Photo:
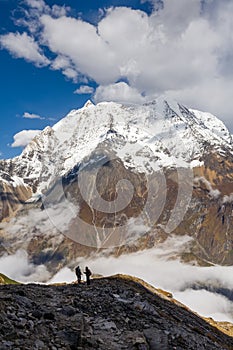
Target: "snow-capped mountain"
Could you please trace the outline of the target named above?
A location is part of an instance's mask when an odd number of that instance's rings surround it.
[[[159,242],[163,242],[171,233],[190,236],[193,241],[183,253],[183,259],[216,262],[226,264],[232,263],[233,235],[232,203],[233,199],[233,149],[232,136],[222,122],[211,114],[189,109],[177,103],[160,98],[144,105],[126,105],[109,102],[105,102],[95,105],[89,100],[82,109],[74,110],[52,127],[47,127],[33,139],[18,157],[0,162],[0,180],[2,188],[2,236],[4,249],[14,240],[14,251],[22,246],[37,260],[40,250],[46,255],[49,262],[55,249],[64,259],[62,251],[72,244],[73,253],[68,258],[68,263],[80,253],[80,245],[106,248],[118,246],[117,253],[150,247]],[[63,201],[62,207],[51,208],[46,200],[41,205],[40,196],[54,200],[54,196],[58,196],[56,205],[65,195],[71,202]],[[77,239],[76,234],[77,230],[82,230],[83,236]],[[130,187],[122,179],[131,183],[134,190],[130,195]],[[89,253],[89,248],[81,248],[83,254]],[[95,207],[96,200],[102,206],[102,210]],[[60,234],[57,226],[65,233],[65,237]],[[79,178],[82,182],[84,190],[80,188]],[[119,239],[124,234],[124,243]],[[48,221],[48,213],[53,222]],[[81,216],[81,222],[75,218]],[[123,205],[118,199],[122,197]]]
[[[25,183],[34,184],[37,191],[45,190],[49,182],[53,177],[64,175],[93,151],[102,142],[109,139],[113,140],[116,155],[123,160],[125,166],[132,166],[143,172],[150,172],[155,165],[155,171],[158,167],[179,166],[195,166],[200,164],[202,157],[208,146],[222,154],[227,150],[232,152],[232,138],[224,124],[217,118],[210,114],[188,109],[176,103],[158,99],[153,102],[142,106],[134,105],[125,105],[109,102],[105,102],[95,105],[89,101],[80,110],[73,110],[64,118],[52,127],[47,127],[29,143],[20,156],[4,162],[4,171],[13,175],[11,180],[14,186]],[[156,158],[156,163],[148,164],[151,154]]]

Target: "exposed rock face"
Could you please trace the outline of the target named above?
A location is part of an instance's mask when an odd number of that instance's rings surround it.
[[[31,187],[23,184],[19,184],[16,186],[15,184],[8,180],[8,182],[4,181],[0,181],[0,219],[1,221],[14,215],[18,208],[23,204],[32,196],[32,192]]]
[[[26,249],[32,261],[38,264],[44,262],[53,273],[80,256],[86,255],[96,249],[111,248],[114,255],[151,247],[166,240],[170,233],[190,236],[192,241],[181,254],[183,261],[192,260],[201,264],[217,263],[229,265],[233,265],[233,149],[231,135],[221,121],[211,114],[190,110],[178,104],[161,100],[152,103],[141,106],[126,106],[113,103],[87,104],[82,109],[72,111],[52,128],[48,127],[29,144],[20,156],[13,159],[0,162],[0,169],[2,193],[1,201],[0,252],[13,252],[20,248]],[[41,199],[42,194],[50,198],[47,207]],[[83,184],[84,192],[80,188],[80,175],[84,180]],[[179,197],[181,188],[184,194]],[[133,191],[131,198],[129,189]],[[103,205],[95,207],[95,203]]]
[[[233,338],[226,335],[180,304],[173,300],[171,295],[155,290],[151,291],[129,278],[112,277],[93,280],[88,288],[85,284],[62,285],[58,286],[35,285],[5,286],[0,286],[0,316],[1,320],[0,327],[0,344],[1,350],[14,349],[90,349],[115,350],[128,349],[153,350],[157,349],[162,350],[194,350],[199,349],[216,350],[233,349]]]

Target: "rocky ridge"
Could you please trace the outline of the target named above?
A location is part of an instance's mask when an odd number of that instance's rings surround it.
[[[233,349],[233,339],[216,328],[216,324],[212,326],[204,320],[173,299],[171,294],[153,288],[139,280],[126,276],[118,275],[114,277],[94,279],[89,287],[84,284],[58,285],[6,285],[0,287],[0,342],[1,350],[15,349],[52,349],[88,349],[117,350],[125,349],[156,350],[194,350],[199,349],[216,350]]]

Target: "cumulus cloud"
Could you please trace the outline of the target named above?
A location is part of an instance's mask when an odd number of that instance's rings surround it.
[[[48,60],[39,49],[39,43],[47,47],[51,52],[51,68],[59,70],[68,78],[78,82],[80,75],[96,82],[98,86],[94,100],[99,101],[105,99],[126,102],[141,102],[156,97],[161,94],[167,95],[190,107],[212,112],[223,118],[232,128],[231,113],[233,107],[232,90],[233,92],[232,68],[233,36],[233,3],[228,0],[222,0],[221,5],[215,0],[208,1],[196,0],[165,0],[161,1],[151,0],[154,5],[154,11],[150,14],[126,7],[111,7],[102,11],[102,15],[95,25],[67,13],[69,9],[54,5],[50,7],[41,0],[27,0],[28,8],[26,14],[28,26],[32,36],[10,33],[1,37],[2,46],[18,57],[22,57],[42,65],[48,64]],[[35,57],[32,58],[18,47],[23,45],[10,44],[12,40],[30,41]]]
[[[27,145],[33,138],[41,132],[41,130],[22,130],[13,136],[14,140],[14,141],[11,146],[12,147],[23,147]]]
[[[144,92],[148,95],[174,89],[193,86],[207,77],[211,77],[216,67],[216,57],[212,52],[219,43],[219,36],[211,29],[208,21],[197,16],[188,22],[186,26],[182,27],[178,33],[174,33],[174,22],[180,18],[175,15],[170,24],[167,18],[173,12],[173,6],[170,2],[158,16],[153,15],[149,17],[144,12],[123,7],[109,9],[105,17],[99,22],[97,27],[81,20],[68,17],[55,19],[48,15],[42,16],[41,21],[44,27],[43,36],[50,49],[56,53],[64,55],[70,58],[77,70],[87,75],[101,85],[113,84],[118,79],[126,77],[130,87],[137,90],[139,95]],[[171,6],[172,8],[165,13],[167,6]],[[199,39],[205,31],[205,38]],[[73,40],[67,40],[72,35]],[[115,27],[119,28],[116,34]]]
[[[100,86],[96,92],[95,101],[106,100],[142,102],[144,96],[152,97],[161,93],[169,94],[182,102],[228,117],[233,106],[229,107],[229,94],[232,90],[231,81],[227,83],[229,89],[224,88],[227,78],[220,69],[222,52],[223,38],[226,32],[218,19],[222,15],[226,16],[227,23],[231,22],[224,4],[215,14],[217,27],[214,27],[210,19],[203,14],[201,1],[193,0],[188,3],[184,0],[175,1],[165,0],[163,8],[149,16],[144,12],[123,7],[109,9],[96,27],[86,22],[72,18],[64,18],[54,19],[49,16],[43,16],[41,20],[44,27],[43,35],[48,45],[52,51],[68,56],[74,64],[76,70],[96,81]],[[210,94],[218,97],[215,101],[215,106],[210,105]],[[127,78],[128,83],[115,83],[123,77]],[[66,39],[72,32],[74,39],[70,41]],[[117,33],[114,28],[118,28]]]
[[[70,60],[70,59],[65,56],[61,55],[58,55],[53,62],[52,61],[51,68],[54,70],[61,70],[63,74],[64,75],[68,78],[73,80],[75,83],[78,82],[78,77],[79,75],[77,71]]]
[[[32,113],[26,112],[23,114],[23,118],[30,119],[38,119],[42,120],[46,118],[42,117],[39,115]]]
[[[43,10],[46,6],[44,1],[42,0],[25,0],[25,1],[29,6],[38,10]]]
[[[21,34],[19,33],[11,33],[3,35],[0,36],[0,43],[2,47],[6,49],[13,55],[18,58],[23,58],[27,60],[28,61],[32,62],[37,66],[45,66],[49,64],[49,61],[42,52],[37,42],[31,37],[26,33],[25,32]]]
[[[66,6],[65,5],[61,6],[54,4],[51,8],[42,0],[25,0],[25,3],[31,8],[29,9],[35,10],[40,13],[44,12],[47,13],[48,13],[55,17],[59,17],[64,16],[70,11],[70,7]],[[36,13],[37,12],[30,11],[34,16]]]
[[[72,68],[68,67],[66,68],[62,71],[64,75],[68,78],[74,80],[72,81],[77,82],[78,74],[76,70]]]
[[[94,97],[94,100],[97,102],[106,101],[110,101],[130,103],[139,103],[144,101],[145,100],[137,90],[137,89],[130,87],[127,83],[123,82],[119,82],[119,83],[107,85],[108,86],[99,86],[96,90]]]
[[[59,17],[67,15],[67,14],[70,10],[70,7],[63,5],[65,6],[59,6],[55,4],[55,5],[52,6],[52,15],[56,17]]]
[[[69,57],[75,66],[77,71],[87,75],[97,81],[108,83],[111,79],[115,79],[117,76],[116,68],[113,67],[111,60],[113,58],[106,42],[97,34],[95,26],[81,20],[70,17],[53,18],[49,15],[43,15],[41,18],[41,22],[44,27],[43,34],[44,41],[52,51],[58,54]]]
[[[92,94],[94,92],[94,88],[90,86],[86,85],[81,85],[81,86],[73,92],[76,94]]]
[[[70,60],[66,57],[61,55],[58,55],[54,60],[51,65],[52,69],[56,70],[63,69],[64,69],[70,66],[71,64]]]

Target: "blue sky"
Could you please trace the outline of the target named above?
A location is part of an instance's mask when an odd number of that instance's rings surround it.
[[[95,102],[106,100],[139,103],[155,98],[161,94],[167,95],[190,107],[211,112],[219,117],[233,130],[232,116],[233,104],[232,94],[233,90],[232,76],[233,42],[233,1],[224,0],[220,2],[215,0],[166,0],[162,1],[154,0],[147,1],[133,0],[98,1],[94,0],[65,1],[31,0],[16,1],[12,0],[0,0],[0,55],[1,95],[0,114],[1,120],[0,133],[1,139],[0,150],[2,159],[20,154],[23,145],[27,143],[33,134],[32,130],[40,130],[48,125],[52,125],[72,109],[81,107],[89,97]]]
[[[52,70],[47,67],[39,68],[21,58],[16,58],[4,49],[0,51],[1,100],[0,109],[1,126],[0,131],[1,142],[0,146],[1,158],[7,158],[17,155],[21,152],[22,147],[14,148],[10,146],[13,142],[13,135],[24,129],[41,129],[48,125],[52,125],[72,109],[81,107],[91,95],[89,94],[80,95],[72,93],[82,84],[73,82],[72,80],[65,78],[60,72]],[[99,9],[111,6],[129,6],[133,8],[141,8],[149,13],[151,10],[151,4],[141,4],[140,1],[131,0],[101,1],[92,0],[86,1],[76,1],[77,5],[74,7],[74,0],[58,1],[46,1],[46,4],[51,6],[55,4],[62,6],[70,6],[72,9],[71,13],[76,17],[79,12],[83,19],[92,23],[96,22],[99,15]],[[20,7],[27,7],[23,1],[7,0],[0,0],[0,34],[5,34],[10,32],[23,31],[23,29],[15,25],[14,21],[22,16]],[[33,119],[21,118],[25,112],[34,113],[46,119]],[[96,85],[93,81],[91,85]]]

